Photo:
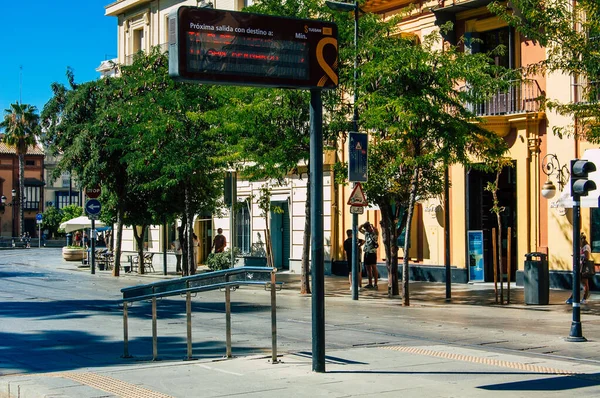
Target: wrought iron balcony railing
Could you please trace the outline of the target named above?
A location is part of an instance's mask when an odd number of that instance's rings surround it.
[[[467,103],[467,108],[473,112],[478,116],[490,116],[516,114],[539,111],[542,98],[544,94],[536,80],[532,79],[525,79],[523,80],[515,80],[511,81],[508,89],[504,90],[500,90],[489,98],[472,103]],[[461,90],[468,90],[467,86],[463,86]]]

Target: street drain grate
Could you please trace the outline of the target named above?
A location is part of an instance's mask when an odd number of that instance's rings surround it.
[[[50,374],[47,376],[66,378],[88,386],[114,394],[122,398],[172,398],[174,397],[159,392],[153,391],[143,387],[125,382],[111,377],[88,372],[84,373],[65,372],[61,373]]]
[[[473,356],[432,350],[413,347],[393,346],[380,347],[380,348],[396,351],[404,352],[413,354],[431,356],[441,358],[475,363],[493,366],[502,367],[530,372],[547,374],[568,375],[572,375],[579,374],[576,372],[558,369],[535,365],[501,360],[490,358]]]

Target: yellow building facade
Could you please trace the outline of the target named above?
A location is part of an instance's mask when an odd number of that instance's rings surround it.
[[[554,128],[574,125],[573,119],[540,109],[540,97],[546,97],[563,102],[577,101],[579,88],[570,75],[555,73],[544,75],[526,76],[525,80],[507,93],[497,93],[491,100],[472,106],[476,113],[484,118],[486,127],[505,139],[509,146],[507,155],[514,166],[503,169],[500,180],[499,198],[505,209],[502,215],[502,254],[506,274],[508,261],[512,281],[521,281],[526,253],[536,252],[546,253],[551,274],[551,285],[564,287],[572,266],[572,210],[565,199],[570,189],[568,171],[571,159],[583,158],[585,150],[595,148],[590,144],[573,137],[560,137],[552,133]],[[454,165],[450,170],[449,218],[450,244],[448,248],[444,239],[444,204],[442,200],[431,200],[417,204],[409,254],[410,264],[422,271],[413,275],[428,275],[428,279],[443,280],[444,256],[449,251],[455,281],[471,281],[468,237],[470,232],[481,231],[483,236],[485,272],[484,281],[493,281],[492,254],[492,228],[497,228],[496,215],[490,212],[492,197],[484,188],[492,175]],[[379,14],[384,18],[403,12],[407,15],[399,25],[399,31],[421,37],[439,31],[438,26],[448,21],[454,24],[454,33],[444,37],[445,41],[462,46],[465,51],[479,52],[489,50],[500,44],[507,46],[507,55],[495,58],[497,64],[512,68],[522,68],[546,59],[546,49],[510,28],[499,18],[488,11],[489,0],[447,0],[425,1],[395,0],[369,0],[362,6],[365,11]],[[600,252],[600,242],[594,242],[594,211],[583,207],[581,225],[595,250]],[[555,198],[548,200],[541,195],[541,189],[549,178],[559,191]],[[375,209],[360,217],[359,224],[367,219],[377,223],[380,217]],[[341,217],[340,231],[351,227],[351,216],[347,213]],[[462,38],[478,38],[480,42],[469,47],[460,43]],[[349,190],[341,190],[340,202],[345,203]],[[507,236],[507,227],[511,227],[511,237]]]

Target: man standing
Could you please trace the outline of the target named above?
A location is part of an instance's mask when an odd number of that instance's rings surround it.
[[[224,250],[226,246],[226,238],[222,235],[223,229],[218,227],[217,232],[218,233],[213,240],[212,249],[214,249],[214,253],[222,253]]]
[[[352,245],[352,229],[348,229],[346,232],[347,234],[347,239],[345,240],[343,245],[349,269],[349,276],[350,290],[352,290],[352,274],[353,268]],[[358,283],[359,291],[362,286],[362,278],[360,258],[361,246],[366,242],[362,239],[357,239],[357,246],[358,246],[356,251],[358,259]]]
[[[378,247],[378,231],[374,226],[367,221],[363,224],[359,226],[359,231],[365,235],[365,242],[363,250],[364,252],[364,261],[367,271],[369,283],[365,288],[371,288],[378,289],[377,280],[378,282],[378,273],[376,264],[377,260],[376,252]]]

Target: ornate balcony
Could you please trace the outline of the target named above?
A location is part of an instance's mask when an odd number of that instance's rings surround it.
[[[466,104],[468,108],[478,116],[493,116],[517,114],[539,111],[541,100],[545,94],[541,89],[536,80],[532,79],[510,81],[508,90],[501,90],[494,94],[489,98],[478,102]],[[467,86],[463,86],[461,90],[468,90]]]

